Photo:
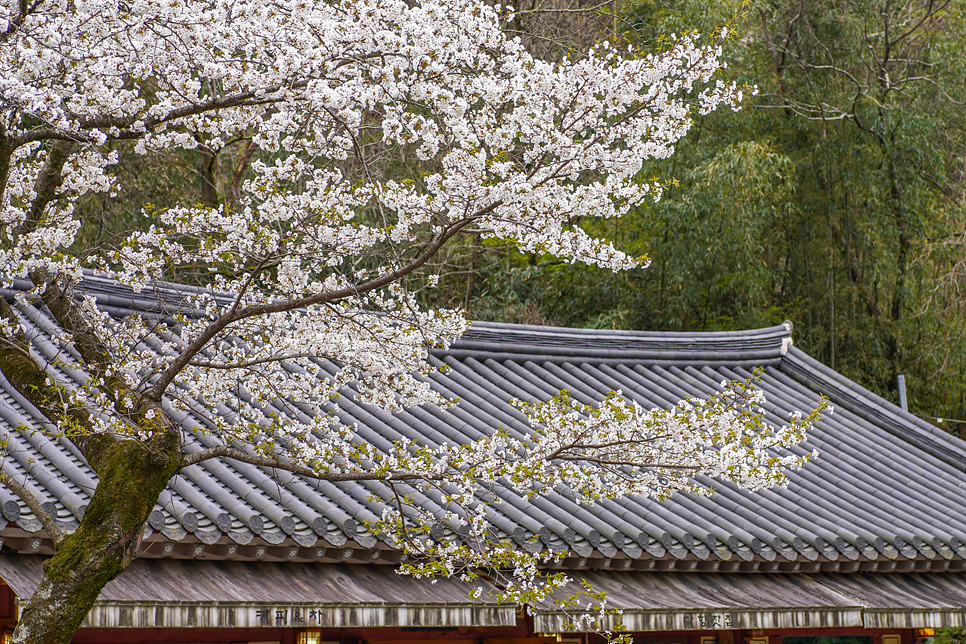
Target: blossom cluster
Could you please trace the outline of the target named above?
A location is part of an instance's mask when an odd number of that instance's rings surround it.
[[[374,530],[395,536],[399,546],[413,558],[405,567],[414,574],[460,575],[471,580],[476,569],[504,570],[503,595],[526,605],[552,597],[571,581],[564,575],[538,573],[539,567],[566,554],[518,543],[491,522],[493,506],[501,504],[499,489],[528,497],[563,491],[578,503],[588,504],[628,495],[663,499],[678,491],[701,495],[713,493],[712,480],[728,481],[753,490],[787,483],[787,472],[803,467],[817,453],[791,447],[804,441],[808,430],[823,413],[833,413],[826,399],[808,414],[796,413],[781,428],[764,423],[766,397],[757,384],[760,371],[747,381],[721,382],[721,390],[707,399],[685,399],[672,409],[646,409],[612,391],[596,406],[577,403],[565,392],[543,403],[515,402],[535,430],[522,440],[501,431],[468,445],[429,450],[401,444],[403,456],[391,455],[394,465],[423,470],[432,469],[444,484],[425,482],[418,488],[433,499],[433,504],[413,503],[387,509]],[[435,515],[421,508],[426,505],[448,509]]]
[[[688,36],[659,56],[627,57],[603,44],[579,59],[550,62],[532,58],[518,41],[504,36],[497,9],[472,0],[304,2],[300,0],[225,2],[142,0],[136,2],[51,0],[41,3],[15,27],[12,15],[0,57],[0,88],[9,139],[19,142],[0,213],[7,225],[23,221],[31,202],[30,188],[49,152],[38,140],[75,140],[74,158],[63,171],[64,198],[48,204],[40,227],[0,253],[3,264],[22,274],[41,263],[61,271],[78,266],[57,252],[70,246],[78,223],[69,200],[86,192],[117,190],[107,169],[117,158],[109,143],[134,139],[137,149],[219,147],[232,137],[249,136],[265,154],[241,202],[232,211],[175,207],[155,233],[133,237],[110,267],[133,279],[157,279],[161,260],[225,262],[235,269],[287,257],[313,278],[390,238],[395,245],[423,241],[429,231],[469,219],[484,235],[513,240],[522,248],[617,269],[635,265],[635,260],[571,224],[579,218],[619,216],[659,188],[637,178],[646,159],[666,157],[690,126],[692,109],[705,111],[741,100],[738,88],[709,81],[719,65],[717,48],[700,47]],[[404,181],[378,161],[388,150],[433,164],[417,181]]]

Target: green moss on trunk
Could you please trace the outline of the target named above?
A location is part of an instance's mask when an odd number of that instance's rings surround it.
[[[120,441],[95,455],[90,461],[101,479],[78,529],[66,539],[56,555],[45,563],[45,579],[25,609],[14,635],[14,643],[66,644],[86,616],[103,587],[125,570],[135,555],[144,525],[160,494],[179,467],[180,446],[174,431],[145,445],[132,441]]]

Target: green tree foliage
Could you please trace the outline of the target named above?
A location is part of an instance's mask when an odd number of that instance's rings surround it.
[[[938,631],[936,636],[927,641],[931,644],[964,644],[966,641],[966,628],[946,628]]]
[[[740,113],[706,116],[668,164],[651,166],[651,174],[671,181],[662,200],[641,210],[637,225],[616,230],[603,223],[596,232],[618,239],[624,249],[646,253],[654,260],[650,268],[616,275],[509,254],[487,265],[467,264],[469,275],[451,290],[477,317],[579,326],[681,330],[733,329],[793,320],[797,345],[869,388],[896,401],[896,373],[905,372],[913,410],[926,415],[965,418],[966,353],[961,350],[966,324],[964,305],[964,175],[966,68],[962,54],[966,2],[918,0],[755,0],[750,3],[645,0],[623,8],[624,37],[658,44],[663,35],[694,28],[709,34],[740,15],[725,53],[735,78],[759,85],[759,93]]]

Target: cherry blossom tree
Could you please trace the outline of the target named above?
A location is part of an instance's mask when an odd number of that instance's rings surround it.
[[[65,534],[20,481],[4,480],[41,521],[57,551],[15,631],[15,642],[67,642],[104,586],[135,557],[147,517],[171,476],[208,458],[226,458],[332,481],[370,480],[442,490],[452,510],[440,518],[403,502],[372,528],[412,555],[410,573],[471,575],[481,569],[505,571],[508,596],[525,602],[545,595],[565,580],[537,573],[546,556],[524,552],[493,536],[483,484],[498,484],[531,496],[565,483],[583,503],[628,493],[663,497],[676,490],[704,491],[693,476],[710,473],[752,488],[783,482],[783,470],[803,463],[780,450],[801,440],[815,412],[777,429],[762,423],[755,387],[737,382],[709,401],[686,401],[672,411],[645,410],[613,393],[596,408],[578,406],[564,395],[542,404],[520,404],[535,430],[524,442],[498,431],[475,444],[432,449],[404,443],[379,451],[336,422],[339,389],[354,381],[361,402],[386,408],[451,404],[427,387],[428,349],[452,343],[468,326],[459,310],[422,310],[417,290],[434,286],[433,256],[461,232],[510,241],[522,250],[622,271],[645,263],[584,232],[579,220],[619,217],[644,199],[660,197],[660,184],[640,178],[645,160],[667,156],[690,126],[690,114],[738,104],[741,89],[714,80],[719,50],[680,36],[657,56],[617,51],[604,43],[576,58],[551,61],[536,58],[503,31],[512,10],[467,0],[4,0],[0,23],[0,281],[32,284],[0,299],[0,371],[50,421],[50,433],[75,445],[99,477],[98,485],[76,532]],[[241,136],[256,146],[249,174],[228,206],[161,204],[145,209],[143,225],[93,249],[77,243],[85,195],[123,191],[111,170],[123,145],[143,156],[170,149],[219,148]],[[164,315],[108,316],[76,287],[90,270],[142,292],[184,266],[201,267],[193,288],[175,287],[181,307]],[[22,321],[27,307],[42,305],[63,331],[55,338],[86,380],[66,381],[37,352]],[[213,412],[202,452],[189,450],[178,417],[201,402]],[[316,412],[300,417],[265,412],[278,399]],[[453,529],[448,539],[432,539],[428,528],[442,521]],[[320,358],[341,366],[335,376],[322,371]]]

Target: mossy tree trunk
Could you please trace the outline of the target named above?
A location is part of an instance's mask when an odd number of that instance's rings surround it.
[[[66,536],[34,495],[18,481],[6,478],[3,483],[17,494],[40,520],[49,538],[54,542],[55,555],[44,564],[45,577],[24,610],[13,637],[16,643],[57,644],[68,643],[106,584],[123,572],[137,554],[146,521],[168,481],[184,466],[179,426],[174,425],[160,407],[164,390],[153,396],[131,391],[127,384],[113,374],[115,359],[109,347],[102,341],[71,289],[69,280],[39,269],[30,273],[36,293],[59,325],[72,339],[73,348],[101,393],[116,404],[123,400],[124,417],[149,437],[143,441],[118,438],[99,429],[88,411],[71,403],[67,390],[50,379],[44,363],[36,358],[13,303],[0,296],[0,319],[15,331],[0,343],[0,373],[75,444],[98,476],[98,485],[76,532]],[[25,218],[12,231],[13,243],[37,231],[45,223],[49,205],[58,199],[63,182],[63,169],[75,147],[72,141],[53,141],[37,178]],[[4,131],[0,127],[0,192],[4,187],[11,151]]]
[[[64,644],[70,641],[105,585],[124,571],[136,554],[148,516],[169,479],[177,472],[180,462],[180,446],[176,433],[172,432],[144,443],[106,439],[92,451],[91,464],[101,479],[78,529],[63,540],[55,555],[45,563],[43,581],[24,610],[13,636],[13,642],[20,644]]]
[[[0,369],[9,383],[34,404],[42,414],[65,431],[98,476],[98,485],[76,532],[66,536],[37,499],[17,481],[8,478],[3,482],[20,496],[41,521],[55,548],[55,555],[45,563],[45,578],[23,611],[12,640],[17,643],[54,644],[68,643],[105,585],[124,571],[136,555],[147,519],[167,483],[184,464],[179,429],[163,412],[158,398],[136,397],[118,379],[105,376],[103,390],[116,400],[123,396],[136,402],[127,416],[151,437],[143,441],[120,438],[96,431],[90,415],[82,409],[67,404],[66,391],[50,380],[43,364],[31,355],[29,340],[23,330],[0,346]],[[105,374],[110,363],[109,353],[99,345],[96,336],[84,326],[75,300],[63,291],[48,286],[43,299],[63,327],[71,331],[85,364],[95,373]],[[0,297],[0,318],[15,325],[19,318],[9,302]]]

